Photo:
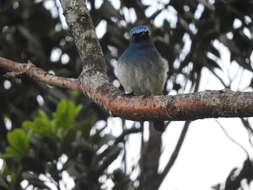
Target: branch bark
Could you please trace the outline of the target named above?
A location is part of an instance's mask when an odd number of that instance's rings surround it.
[[[173,96],[165,96],[143,97],[139,96],[129,97],[125,96],[123,92],[113,86],[110,82],[106,73],[106,65],[101,48],[96,36],[95,30],[84,0],[63,0],[62,3],[66,19],[74,38],[82,60],[84,64],[82,72],[78,79],[66,78],[51,75],[40,69],[34,66],[27,66],[2,58],[0,61],[0,66],[18,72],[26,74],[35,79],[46,83],[46,84],[78,90],[80,90],[98,104],[113,115],[127,119],[143,121],[144,120],[157,120],[155,119],[176,121],[177,120],[193,120],[205,118],[230,117],[248,117],[253,116],[253,92],[234,92],[229,90],[207,91],[188,94],[184,94]]]
[[[142,189],[148,190],[152,190],[159,189],[161,182],[158,171],[159,166],[159,162],[161,154],[162,139],[161,136],[162,134],[154,129],[154,127],[150,127],[148,128],[149,132],[149,136],[150,134],[148,141],[144,143],[144,146],[142,154],[141,152],[140,165],[140,173],[139,180],[140,184],[138,188],[138,190],[144,190]]]
[[[49,85],[67,88],[80,91],[80,83],[78,79],[71,78],[67,78],[56,76],[47,72],[42,69],[37,67],[33,64],[31,62],[25,63],[20,63],[7,59],[0,57],[0,67],[13,71],[5,74],[6,77],[15,77],[18,75],[25,74],[34,79],[38,81],[40,81]]]
[[[205,118],[230,117],[249,117],[253,116],[253,92],[235,92],[228,90],[207,91],[188,94],[183,94],[172,96],[157,96],[145,98],[141,96],[128,97],[123,95],[123,92],[116,89],[110,84],[105,84],[101,86],[91,86],[95,83],[91,80],[99,79],[102,84],[103,81],[97,74],[101,76],[101,73],[94,74],[89,80],[85,73],[85,80],[80,83],[78,79],[59,77],[48,73],[30,63],[29,64],[19,63],[6,59],[0,57],[0,66],[10,70],[14,71],[14,76],[18,74],[26,74],[32,78],[50,85],[68,88],[76,90],[81,90],[87,93],[90,97],[104,108],[115,116],[119,116],[126,119],[137,120],[154,120],[158,119],[174,121],[185,120],[193,120]],[[98,85],[100,82],[94,82]]]

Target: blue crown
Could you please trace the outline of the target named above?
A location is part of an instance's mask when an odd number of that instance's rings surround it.
[[[131,29],[129,33],[132,37],[134,35],[137,34],[144,32],[149,32],[150,34],[150,30],[148,26],[146,25],[140,25],[142,26],[137,26]]]

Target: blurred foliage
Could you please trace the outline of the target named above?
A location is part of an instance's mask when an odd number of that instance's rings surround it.
[[[6,148],[4,154],[0,156],[0,158],[11,158],[18,162],[19,161],[23,158],[28,151],[29,147],[29,140],[28,135],[26,135],[24,131],[20,129],[14,129],[13,131],[8,133],[7,135],[7,139],[9,144]]]
[[[157,5],[152,5],[140,0],[122,0],[118,1],[100,0],[88,0],[91,15],[97,30],[103,30],[100,26],[104,24],[106,29],[100,40],[109,67],[128,45],[128,36],[127,31],[134,26],[140,24],[147,24],[151,27],[154,42],[161,54],[168,62],[170,68],[169,77],[169,90],[177,93],[188,92],[199,86],[200,79],[206,76],[201,75],[204,68],[213,73],[222,84],[229,88],[231,83],[222,79],[218,73],[224,73],[224,66],[220,59],[224,55],[217,46],[221,46],[229,52],[230,63],[237,65],[242,69],[252,72],[252,65],[253,3],[249,0],[199,0],[195,1],[189,0],[160,0],[150,1]],[[62,99],[70,99],[76,102],[85,104],[85,108],[79,113],[80,117],[91,122],[91,126],[98,120],[106,120],[108,115],[86,97],[76,92],[63,89],[49,87],[25,76],[20,76],[14,79],[7,79],[1,75],[7,71],[1,68],[0,73],[0,151],[6,159],[16,158],[13,164],[16,168],[16,162],[23,162],[24,156],[30,159],[37,159],[36,163],[43,163],[36,166],[28,161],[24,162],[22,167],[27,167],[28,162],[39,172],[45,173],[45,164],[48,172],[56,165],[52,160],[59,158],[58,145],[65,142],[60,139],[73,133],[72,125],[76,123],[74,111],[70,111],[73,115],[64,111],[61,113],[56,111],[51,120],[48,115],[55,111],[57,103]],[[36,65],[57,75],[69,77],[77,77],[81,71],[81,62],[72,37],[64,24],[64,19],[58,15],[59,7],[56,0],[0,0],[0,56],[22,62],[30,60]],[[21,176],[10,172],[5,166],[9,181],[16,185]],[[36,134],[44,139],[42,144],[31,142],[28,132],[32,134],[32,139],[36,139],[33,135]],[[35,119],[24,123],[25,129],[17,129],[24,120],[32,120],[36,115],[38,109],[42,110]],[[39,151],[36,158],[29,150],[27,155],[27,148],[32,149],[31,145],[35,147],[33,151]],[[72,149],[66,144],[67,152],[77,151],[76,147]],[[112,67],[108,72],[112,79],[114,78]],[[30,176],[30,180],[38,179],[33,177],[29,173],[25,176]],[[248,88],[253,89],[252,78]],[[47,165],[47,161],[51,161],[52,168]],[[186,84],[190,85],[190,89],[186,90]],[[87,155],[94,155],[87,150]],[[84,139],[77,137],[82,143]],[[119,7],[113,6],[119,2]],[[18,143],[21,139],[24,143]],[[118,172],[116,176],[122,176]],[[76,110],[76,115],[80,111]]]
[[[76,106],[71,102],[65,101],[63,100],[58,104],[56,112],[53,113],[53,119],[51,120],[47,117],[46,113],[40,110],[39,113],[38,117],[33,121],[27,121],[23,122],[23,126],[27,128],[30,131],[43,136],[55,136],[60,137],[65,135],[64,133],[68,132],[68,127],[70,130],[73,126],[73,124],[82,107],[81,105],[77,106]]]
[[[77,121],[82,105],[76,105],[72,102],[63,100],[57,105],[56,111],[50,115],[53,117],[49,118],[46,113],[40,110],[37,117],[31,121],[23,121],[24,128],[15,129],[7,133],[8,144],[3,154],[0,154],[0,158],[4,159],[4,164],[0,171],[0,189],[6,190],[15,189],[25,189],[30,186],[30,187],[42,189],[49,189],[55,186],[58,190],[62,181],[64,172],[68,172],[74,181],[75,185],[74,189],[78,190],[85,189],[100,189],[105,182],[98,181],[102,177],[113,180],[119,187],[122,182],[126,188],[130,185],[130,180],[119,168],[115,173],[109,174],[105,171],[108,167],[118,156],[123,149],[116,143],[101,150],[102,147],[117,139],[110,135],[103,134],[103,128],[96,132],[91,133],[92,125],[86,120],[78,122]],[[28,182],[25,186],[19,185],[24,181]]]

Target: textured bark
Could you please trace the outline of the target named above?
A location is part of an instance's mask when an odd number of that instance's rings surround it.
[[[74,38],[82,60],[84,64],[82,72],[78,79],[58,77],[45,72],[30,63],[26,64],[21,64],[2,58],[0,60],[0,65],[15,72],[8,76],[13,76],[24,73],[35,79],[46,83],[52,85],[80,90],[98,104],[114,116],[118,116],[127,119],[143,121],[144,120],[155,120],[157,119],[174,121],[179,120],[193,120],[205,118],[230,117],[248,117],[253,116],[253,92],[235,92],[228,90],[208,91],[172,96],[163,96],[145,97],[137,96],[131,97],[125,96],[123,92],[113,86],[109,81],[106,71],[106,65],[100,45],[96,37],[95,31],[86,5],[84,0],[64,0],[63,7],[66,19]]]
[[[15,77],[18,75],[25,74],[38,81],[40,81],[49,85],[67,88],[75,90],[80,90],[80,83],[78,79],[70,78],[66,78],[53,75],[37,67],[33,64],[31,62],[25,63],[20,63],[7,59],[0,57],[0,67],[6,68],[7,69],[12,71],[5,74],[6,77]]]
[[[253,92],[235,92],[228,90],[206,91],[188,94],[183,94],[172,96],[160,96],[148,97],[136,96],[132,97],[124,96],[123,92],[120,91],[112,86],[107,79],[106,75],[100,71],[94,70],[84,71],[81,76],[81,84],[78,79],[59,77],[48,73],[30,63],[26,64],[22,63],[18,63],[4,58],[0,58],[0,66],[8,69],[14,71],[6,74],[10,77],[13,77],[20,74],[26,74],[34,79],[45,83],[49,85],[68,88],[76,90],[81,90],[97,103],[114,116],[119,116],[126,119],[137,120],[141,121],[146,120],[154,120],[158,119],[174,121],[187,120],[193,120],[205,118],[230,117],[253,117]],[[97,62],[102,61],[99,58]]]
[[[140,174],[140,185],[138,189],[141,190],[157,190],[159,187],[161,183],[159,176],[158,170],[160,157],[161,155],[161,144],[162,146],[161,139],[161,133],[157,131],[152,127],[149,127],[149,132],[150,136],[144,147],[143,153],[141,156],[141,161],[140,165],[141,169]]]

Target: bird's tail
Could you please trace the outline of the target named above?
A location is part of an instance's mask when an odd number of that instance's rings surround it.
[[[165,125],[164,121],[162,121],[156,120],[158,121],[154,121],[150,122],[150,126],[151,124],[153,128],[154,127],[157,131],[161,132],[161,133],[165,131]]]

